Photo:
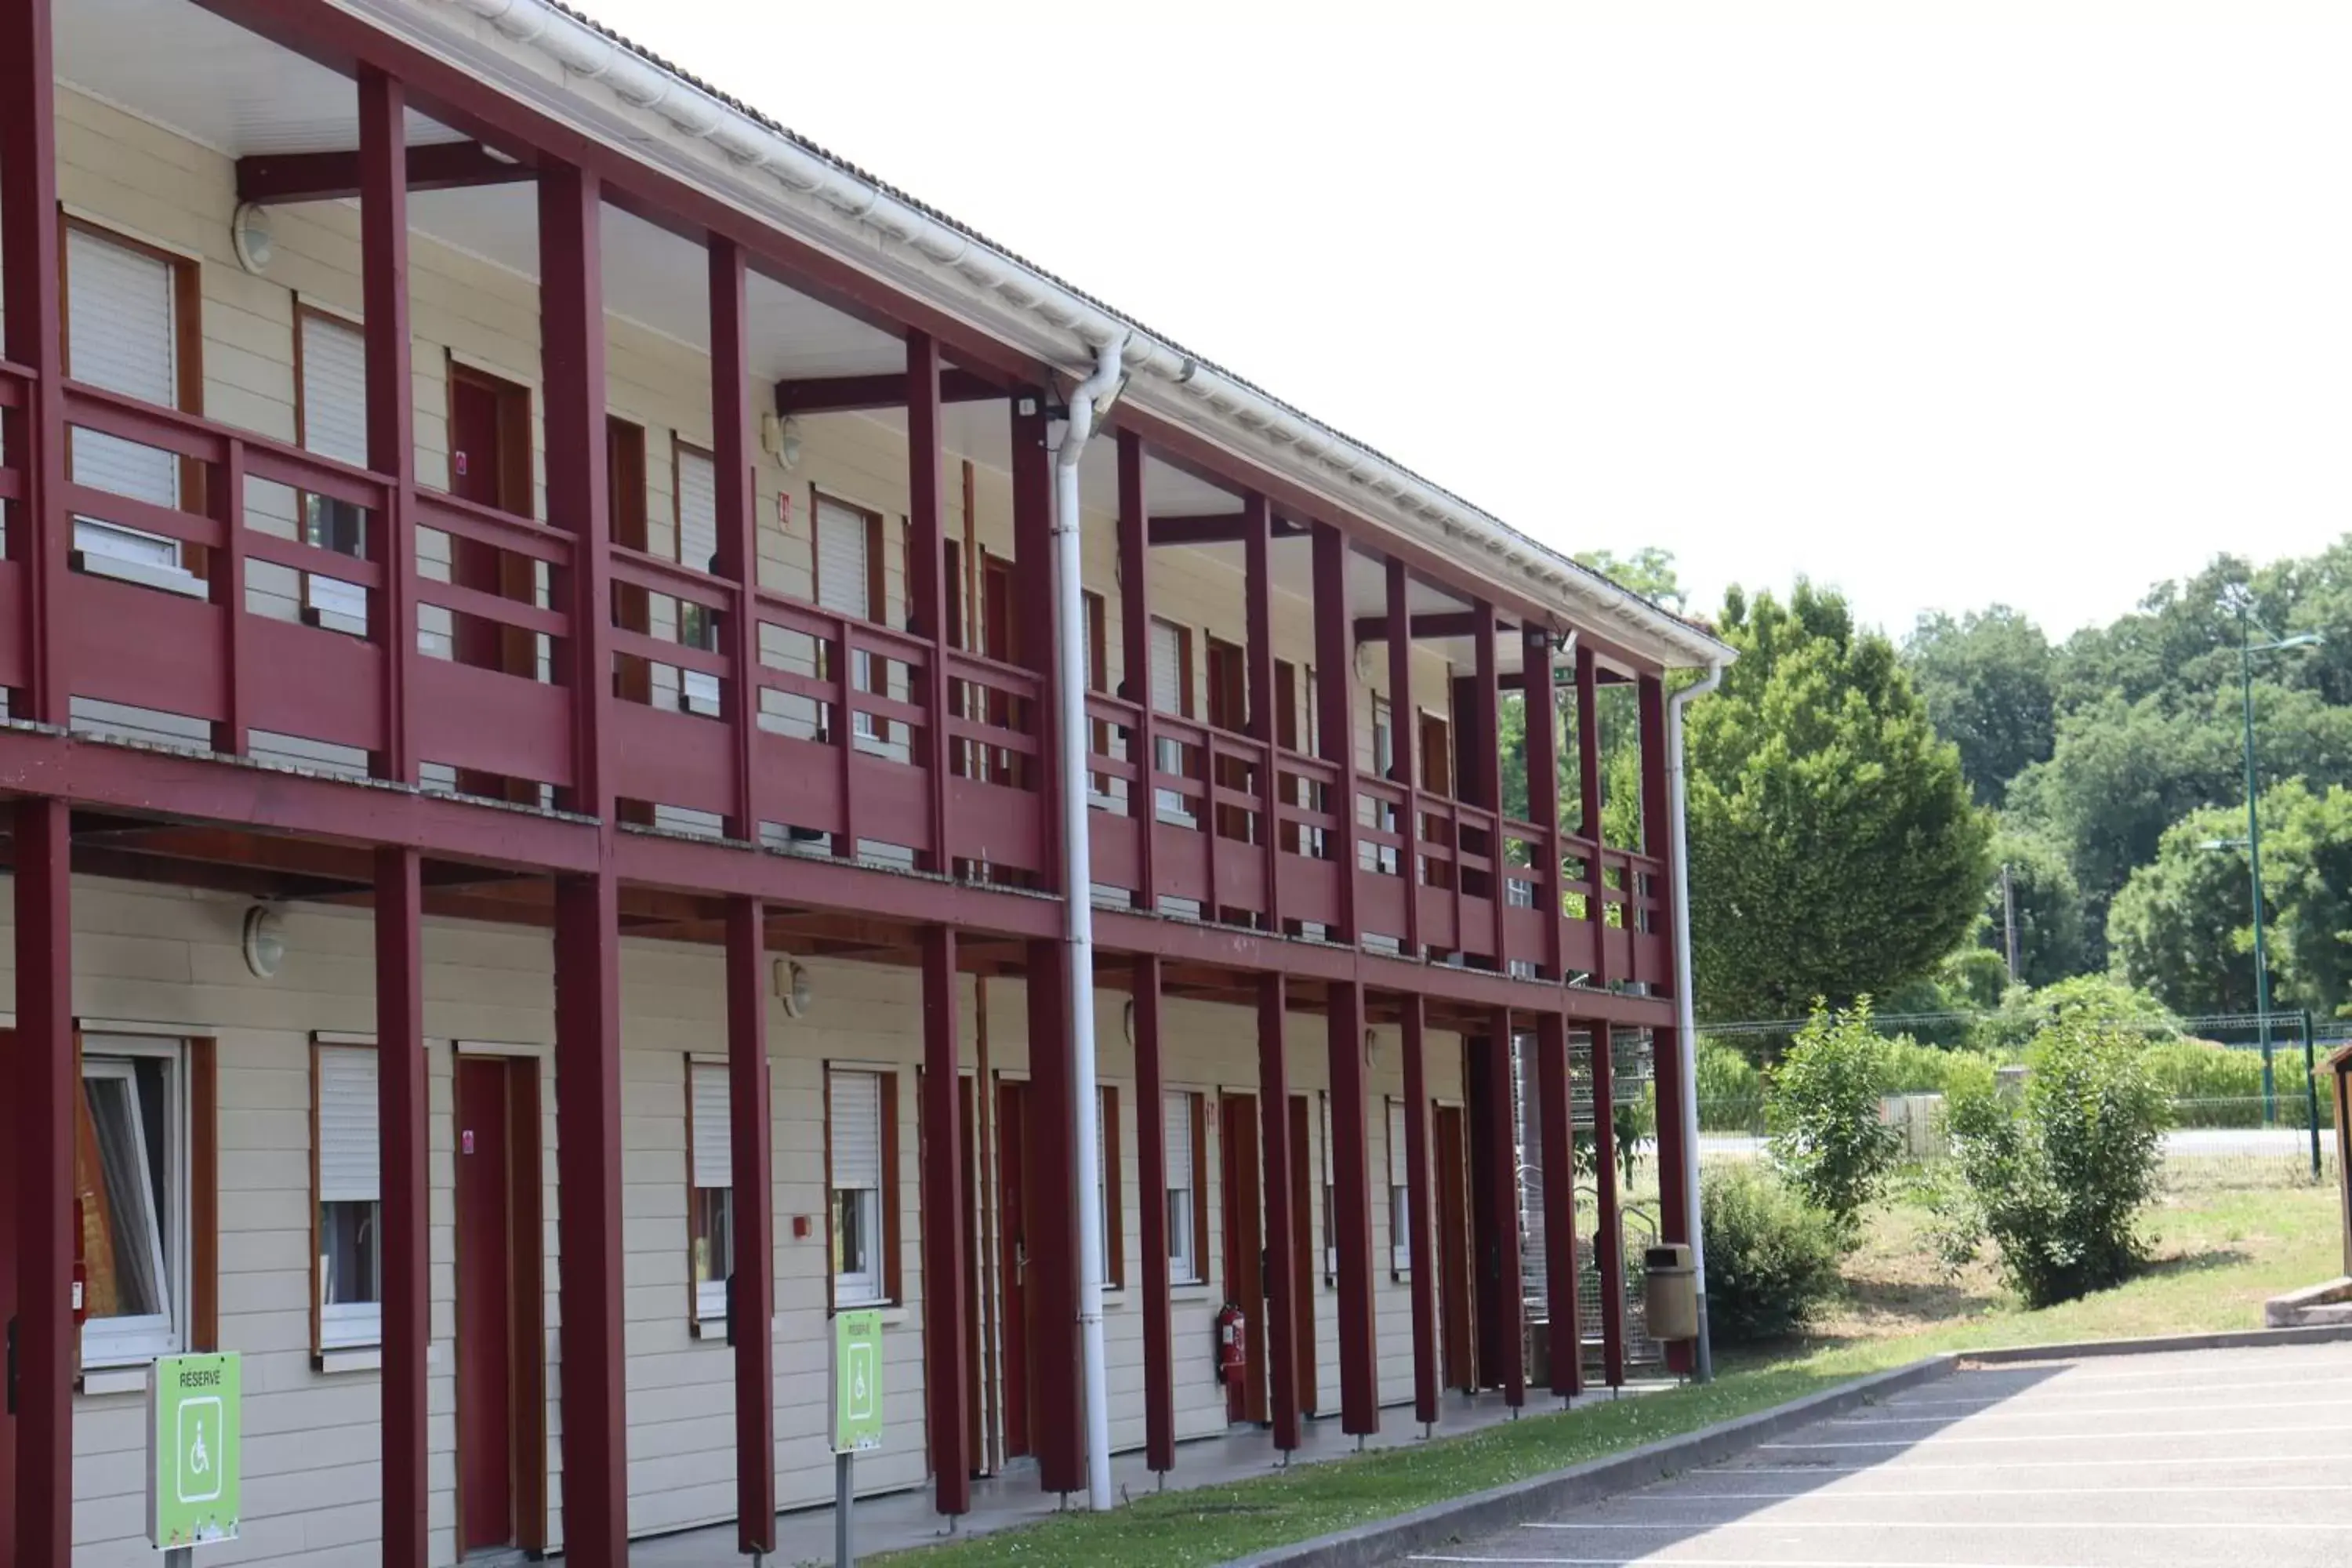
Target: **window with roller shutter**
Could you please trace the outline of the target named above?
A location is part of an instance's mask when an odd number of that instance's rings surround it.
[[[165,408],[180,407],[184,368],[180,363],[181,263],[74,224],[67,226],[67,353],[69,374],[78,381]],[[70,470],[76,483],[174,510],[182,505],[182,461],[175,454],[97,431],[76,428],[69,433]],[[199,586],[183,568],[183,546],[174,540],[96,518],[75,518],[75,545],[88,569],[187,591]]]
[[[1412,1267],[1412,1232],[1408,1171],[1406,1108],[1402,1101],[1392,1099],[1387,1101],[1387,1152],[1391,1269],[1400,1276]]]
[[[730,1095],[728,1068],[720,1063],[691,1061],[688,1064],[689,1170],[690,1272],[695,1321],[707,1323],[723,1321],[727,1315],[727,1282],[733,1270]]]
[[[896,1101],[895,1075],[869,1070],[828,1067],[826,1081],[826,1140],[830,1168],[833,1282],[835,1306],[869,1305],[892,1300],[895,1294],[895,1142],[893,1127]]]
[[[1196,1150],[1201,1134],[1200,1097],[1191,1092],[1174,1091],[1163,1095],[1163,1119],[1167,1178],[1167,1217],[1171,1279],[1175,1284],[1199,1283],[1204,1278]]]
[[[682,444],[677,449],[677,520],[680,563],[698,572],[716,571],[716,470],[711,455]],[[719,642],[717,618],[706,605],[678,602],[678,637],[683,646],[715,652]],[[688,711],[712,717],[721,714],[719,679],[704,671],[682,671],[680,703]]]
[[[877,524],[871,514],[820,494],[814,503],[816,600],[821,609],[866,620],[879,619],[879,606],[874,603],[872,551]],[[872,690],[871,657],[860,649],[851,673],[851,685],[862,691]],[[877,738],[873,717],[861,712],[856,718],[856,733],[861,741]]]
[[[1154,617],[1150,626],[1150,700],[1155,712],[1190,718],[1192,708],[1188,634],[1180,626]],[[1198,826],[1196,817],[1189,809],[1186,796],[1163,788],[1155,792],[1155,814],[1160,821],[1189,827]],[[1183,774],[1185,746],[1176,740],[1163,737],[1156,739],[1154,766],[1160,773]]]
[[[381,1205],[378,1117],[378,1058],[373,1047],[319,1046],[314,1053],[314,1114],[317,1130],[317,1249],[318,1350],[324,1351],[377,1345],[381,1340]]]
[[[362,468],[367,466],[365,339],[361,328],[310,309],[298,310],[300,374],[297,414],[301,446],[320,456]],[[301,500],[304,540],[313,546],[356,558],[365,556],[365,510],[349,501],[306,493]],[[316,574],[306,574],[302,591],[306,618],[331,628],[365,635],[367,609],[365,591],[360,585]]]

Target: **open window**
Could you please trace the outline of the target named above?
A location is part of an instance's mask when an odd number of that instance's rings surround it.
[[[882,516],[819,492],[814,501],[815,600],[821,609],[866,621],[881,621],[884,606]],[[853,689],[869,693],[874,689],[871,655],[858,650],[849,675]],[[858,742],[868,744],[880,739],[872,715],[861,712],[856,717],[855,734]]]
[[[1204,1282],[1207,1248],[1207,1215],[1199,1180],[1206,1163],[1202,1096],[1190,1091],[1171,1091],[1162,1096],[1167,1178],[1167,1216],[1171,1281],[1176,1285]]]
[[[1189,719],[1194,714],[1191,629],[1154,616],[1150,626],[1150,702],[1156,712]],[[1165,789],[1155,792],[1154,808],[1158,820],[1186,827],[1198,826],[1184,795]],[[1153,765],[1157,772],[1177,775],[1185,774],[1185,746],[1174,739],[1162,737],[1156,741]]]
[[[688,1062],[690,1281],[693,1321],[698,1325],[723,1323],[728,1314],[728,1281],[733,1271],[730,1088],[728,1068],[723,1063],[691,1061]]]
[[[81,1350],[85,1368],[131,1365],[163,1355],[212,1348],[217,1325],[215,1177],[217,1157],[210,1042],[138,1037],[92,1037],[82,1044],[75,1154],[75,1198],[87,1289]]]
[[[377,1051],[370,1047],[318,1045],[313,1050],[312,1104],[316,1141],[314,1169],[315,1194],[314,1297],[317,1304],[315,1348],[320,1353],[379,1345],[382,1339],[382,1284],[380,1151]]]
[[[693,571],[715,574],[717,570],[717,476],[712,455],[680,441],[676,447],[676,521],[679,563]],[[680,599],[677,605],[678,642],[687,647],[711,652],[719,651],[719,628],[716,613],[709,607]],[[715,718],[721,714],[719,678],[705,671],[681,670],[679,701],[685,711]]]
[[[833,1304],[836,1309],[894,1302],[898,1299],[899,1280],[897,1237],[897,1084],[894,1073],[828,1066],[826,1083],[826,1131],[829,1176]]]

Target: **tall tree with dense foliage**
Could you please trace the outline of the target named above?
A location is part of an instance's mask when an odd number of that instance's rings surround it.
[[[1937,731],[1958,746],[1964,773],[1979,803],[2000,805],[2010,781],[2030,764],[2048,759],[2055,740],[2053,654],[2045,635],[2030,619],[2006,605],[1997,605],[1957,618],[1940,612],[1921,616],[1904,650],[1914,681]]]
[[[2081,891],[2063,851],[2042,837],[2005,825],[1996,835],[1991,851],[1995,872],[1987,892],[1986,945],[2005,956],[2007,941],[2006,918],[2013,905],[2017,931],[2018,982],[2039,988],[2084,972],[2086,957],[2086,935]],[[2009,874],[2006,896],[2000,874],[2004,867]]]
[[[1740,652],[1719,693],[1689,710],[1691,891],[1697,997],[1715,1019],[1783,1018],[1803,1016],[1817,997],[1843,1006],[1863,994],[1887,993],[1929,972],[1972,931],[1990,872],[1990,819],[1972,804],[1955,747],[1937,737],[1890,640],[1856,628],[1842,597],[1801,581],[1785,605],[1771,595],[1727,595],[1719,631]]]

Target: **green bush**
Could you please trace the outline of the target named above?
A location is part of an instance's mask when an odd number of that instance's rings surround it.
[[[1701,1190],[1710,1325],[1717,1344],[1751,1343],[1785,1337],[1799,1329],[1838,1290],[1841,1248],[1835,1222],[1805,1204],[1769,1173],[1743,1163],[1710,1170]]]
[[[1963,1049],[1947,1049],[1917,1043],[1906,1035],[1885,1041],[1882,1058],[1884,1091],[1891,1094],[1951,1093],[1956,1082],[1971,1081],[2000,1065],[1990,1053]]]
[[[1772,1162],[1797,1193],[1850,1233],[1862,1209],[1874,1200],[1901,1155],[1902,1134],[1880,1118],[1886,1077],[1886,1046],[1872,1027],[1869,999],[1833,1015],[1819,1005],[1769,1077],[1767,1112]]]
[[[2183,1038],[2147,1046],[2143,1058],[2163,1091],[2173,1100],[2176,1125],[2209,1128],[2255,1127],[2263,1124],[2262,1065],[2259,1049],[2230,1047],[2201,1040]],[[2305,1091],[2301,1047],[2298,1042],[2277,1045],[2273,1057],[2277,1123],[2295,1129],[2310,1126],[2310,1098]],[[2332,1094],[2323,1086],[2317,1100],[2321,1126],[2333,1126]]]
[[[1957,1096],[1948,1110],[1960,1184],[1946,1187],[1941,1199],[1947,1260],[1958,1262],[1988,1237],[1998,1248],[2004,1275],[2030,1307],[2044,1307],[2119,1283],[2140,1267],[2144,1254],[2137,1226],[2140,1211],[2157,1194],[2169,1103],[2136,1033],[2063,1021],[2043,1030],[2028,1057],[2032,1073],[2021,1097],[1979,1088]]]
[[[1739,1049],[1711,1038],[1702,1037],[1696,1057],[1696,1077],[1700,1124],[1704,1131],[1751,1131],[1761,1119],[1765,1093],[1762,1075]]]

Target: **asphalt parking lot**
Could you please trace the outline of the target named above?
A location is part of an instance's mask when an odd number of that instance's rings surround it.
[[[1720,1568],[2352,1568],[2352,1343],[2129,1356],[1970,1369],[1783,1436],[1727,1463],[1444,1551],[1419,1552],[1399,1562],[1575,1565],[1580,1568],[1679,1563]]]

